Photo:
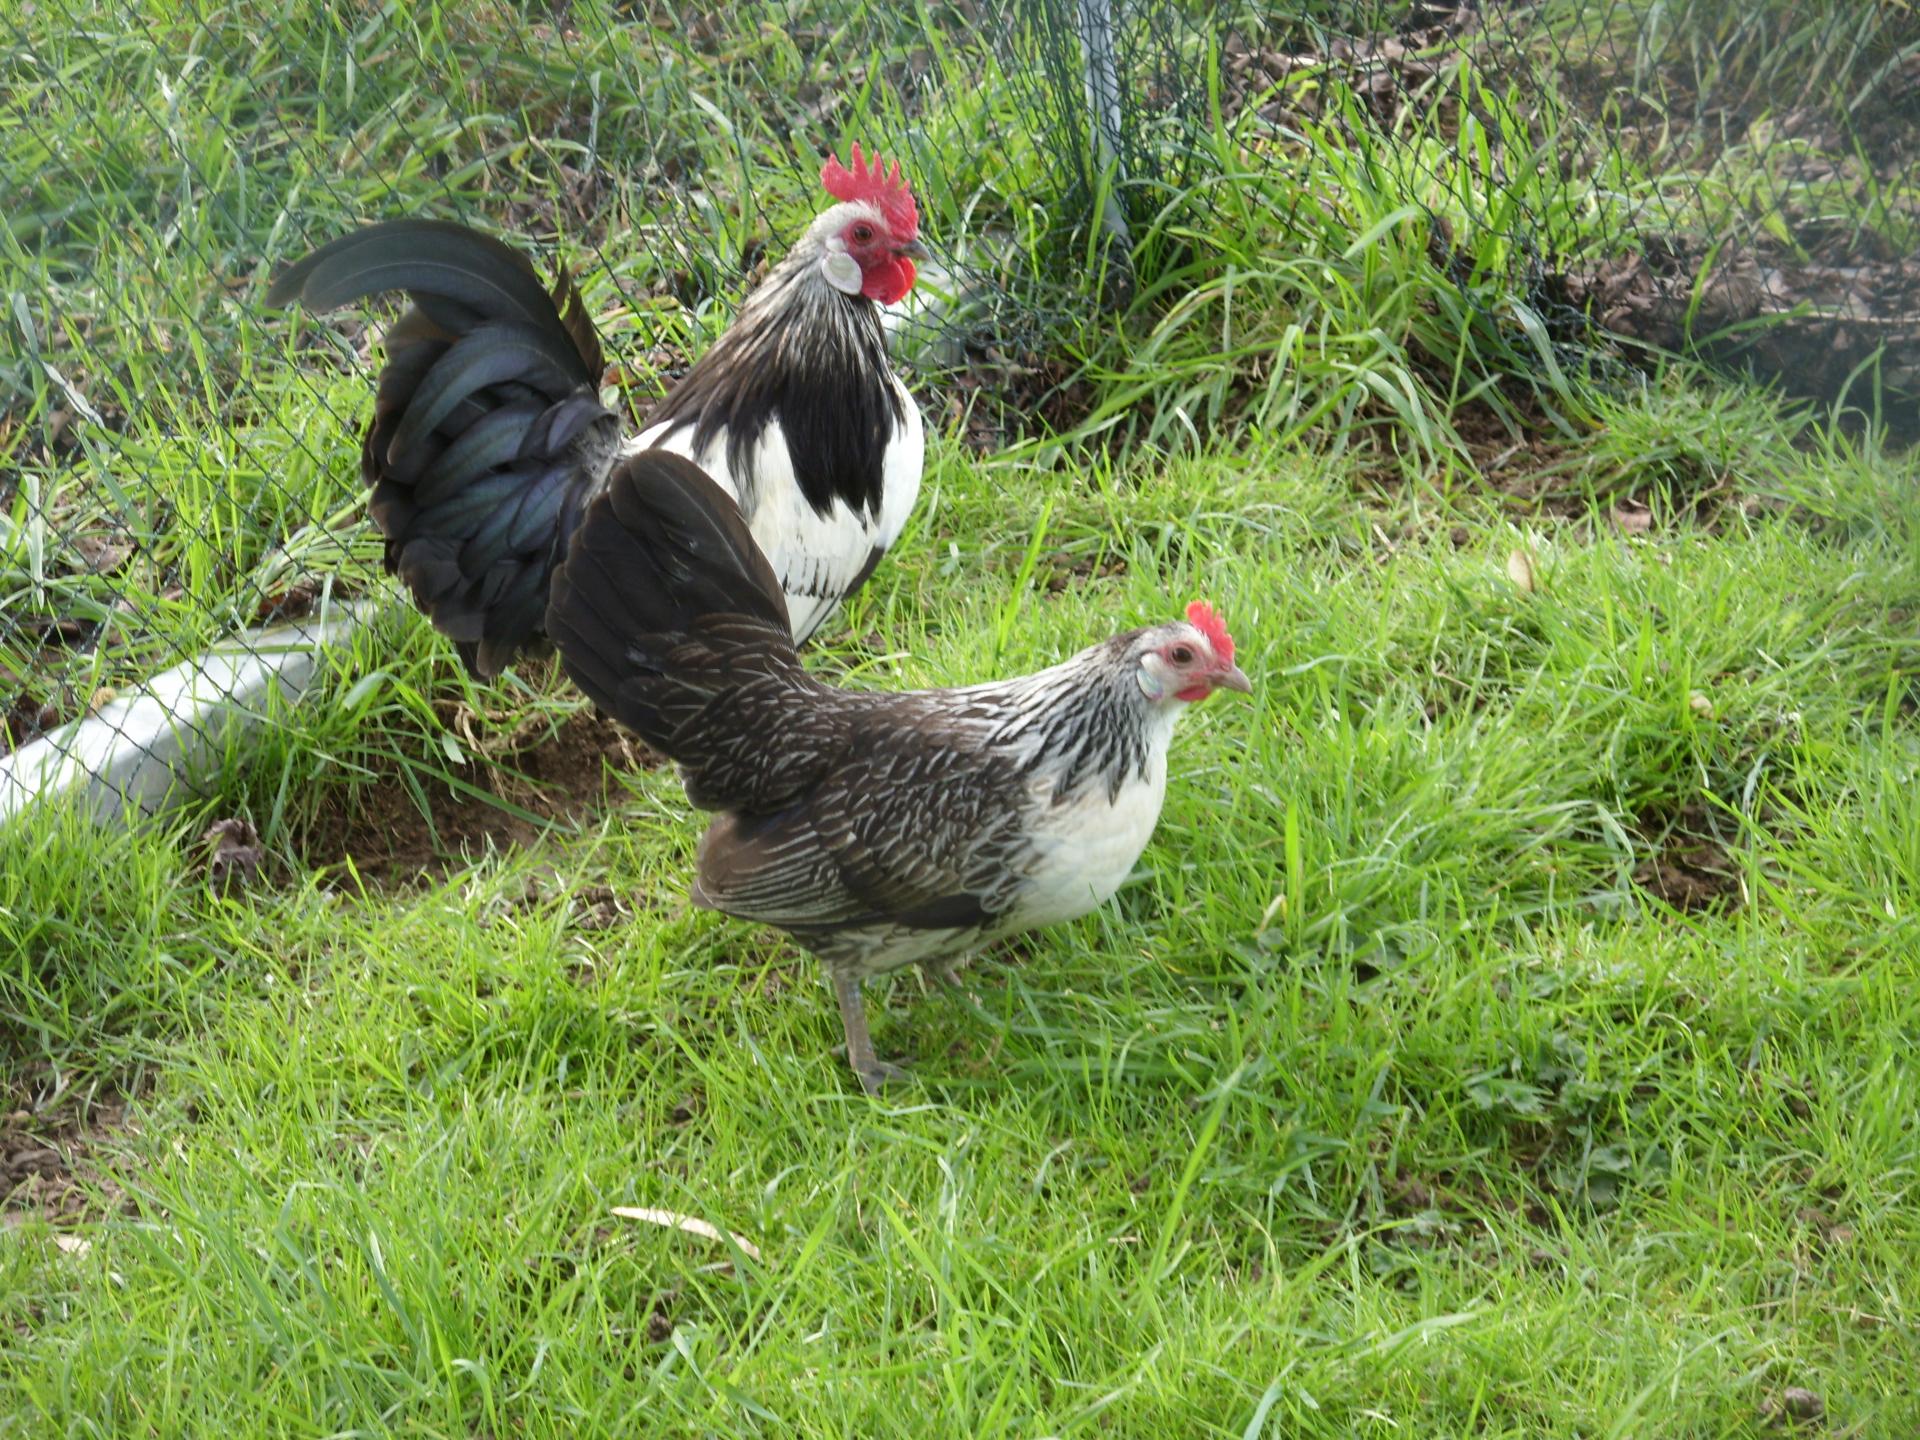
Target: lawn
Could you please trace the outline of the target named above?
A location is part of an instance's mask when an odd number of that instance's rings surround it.
[[[248,32],[246,10],[205,12],[196,54],[158,6],[25,50],[26,7],[11,4],[16,72],[40,86],[1,136],[34,191],[0,218],[5,280],[60,375],[113,401],[73,445],[21,450],[65,395],[44,371],[19,372],[2,548],[13,603],[88,611],[138,580],[150,640],[66,662],[78,690],[247,615],[305,566],[380,605],[308,700],[218,758],[191,804],[127,831],[34,811],[0,843],[0,1436],[1717,1436],[1920,1432],[1920,1077],[1920,456],[1689,363],[1576,374],[1524,307],[1449,310],[1422,232],[1341,244],[1397,210],[1396,184],[1344,151],[1141,237],[1138,308],[1069,333],[1079,430],[982,445],[965,389],[933,380],[927,486],[909,533],[809,659],[850,686],[954,685],[1035,668],[1206,595],[1227,618],[1256,691],[1198,706],[1176,738],[1166,812],[1134,878],[1103,911],[977,960],[952,998],[906,974],[872,988],[876,1045],[916,1078],[870,1101],[834,1055],[839,1022],[811,961],[776,936],[687,905],[698,826],[671,771],[636,764],[544,665],[481,688],[379,578],[351,503],[365,368],[331,340],[233,297],[262,272],[417,181],[446,210],[547,232],[515,205],[570,192],[534,146],[462,172],[462,113],[533,125],[546,73],[503,63],[451,86],[426,61],[462,54],[451,11],[368,20],[353,43]],[[586,216],[554,220],[624,361],[703,342],[726,308],[679,303],[674,260],[622,237],[647,186],[576,136],[568,173],[607,168]],[[69,541],[141,476],[167,487],[163,532],[117,576],[35,551],[28,502],[58,493]],[[963,226],[966,196],[1003,206],[1039,161],[942,149],[998,92],[911,117],[933,212]],[[199,835],[226,815],[256,824],[267,854],[251,884],[210,888]],[[616,64],[639,22],[600,16],[563,60]],[[1275,260],[1283,183],[1336,198]],[[448,112],[431,165],[372,123],[383,112],[423,131]],[[98,199],[49,156],[125,158]],[[351,149],[324,203],[290,173]],[[663,101],[625,139],[708,112]],[[317,96],[296,114],[250,103],[262,91]],[[386,71],[341,57],[400,44]],[[1036,238],[1007,271],[1058,257]]]

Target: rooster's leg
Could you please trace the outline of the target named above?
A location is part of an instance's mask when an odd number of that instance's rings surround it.
[[[956,992],[964,989],[956,974],[960,956],[947,956],[920,961],[920,969],[925,977],[940,988],[950,992]]]
[[[861,981],[857,976],[834,974],[832,981],[840,1009],[847,1043],[847,1057],[850,1065],[868,1094],[878,1094],[885,1084],[904,1077],[906,1073],[902,1068],[878,1060],[872,1047],[861,994]]]

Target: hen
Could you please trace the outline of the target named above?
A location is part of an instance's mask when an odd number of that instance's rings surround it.
[[[548,583],[585,509],[619,456],[659,447],[692,458],[736,504],[777,575],[796,642],[803,641],[868,577],[902,530],[917,498],[924,460],[920,410],[887,361],[879,305],[900,301],[916,282],[918,208],[899,167],[866,160],[855,145],[851,169],[829,158],[821,181],[838,203],[824,210],[749,298],[735,322],[661,401],[640,434],[624,438],[619,416],[601,403],[602,347],[570,277],[561,271],[550,293],[524,257],[504,243],[448,221],[404,220],[373,225],[327,244],[286,269],[269,288],[268,303],[327,311],[390,290],[406,291],[415,305],[385,336],[387,356],[361,453],[371,512],[387,542],[387,564],[477,675],[494,676],[522,649],[539,648]]]
[[[959,954],[1018,931],[1077,918],[1105,902],[1128,875],[1155,827],[1165,792],[1169,738],[1183,710],[1220,688],[1250,690],[1225,626],[1203,602],[1189,607],[1187,620],[1122,633],[1048,669],[1011,681],[946,690],[878,694],[839,689],[810,677],[797,659],[781,585],[724,492],[690,462],[655,451],[625,460],[589,508],[553,584],[546,625],[574,682],[606,711],[679,764],[691,802],[719,813],[700,842],[694,898],[698,904],[782,929],[822,960],[837,993],[852,1067],[870,1091],[898,1071],[874,1057],[859,991],[865,977],[917,962],[940,980]]]

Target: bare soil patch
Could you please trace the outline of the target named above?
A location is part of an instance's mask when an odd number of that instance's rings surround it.
[[[1840,399],[1860,369],[1878,357],[1888,401],[1920,402],[1920,259],[1837,253],[1825,259],[1798,261],[1768,249],[1718,251],[1702,242],[1653,237],[1641,247],[1564,281],[1570,298],[1609,332],[1670,352],[1692,348],[1710,359],[1737,366],[1798,396],[1831,402]],[[1902,440],[1920,435],[1912,403],[1889,403],[1885,416]],[[1864,390],[1850,398],[1862,402],[1870,398]]]
[[[1650,839],[1650,853],[1635,869],[1633,879],[1643,890],[1676,909],[1688,912],[1737,910],[1744,898],[1739,862],[1727,851],[1720,818],[1701,803],[1688,803],[1672,816],[1643,816],[1641,829]]]
[[[50,1070],[44,1069],[20,1077],[0,1076],[0,1228],[34,1217],[58,1226],[68,1226],[106,1206],[112,1209],[125,1203],[119,1187],[94,1164],[93,1156],[102,1143],[125,1128],[129,1100],[116,1092],[62,1086]]]
[[[412,790],[395,774],[339,790],[297,838],[298,848],[312,866],[327,866],[350,860],[361,878],[382,887],[429,881],[491,844],[502,849],[532,843],[549,825],[587,822],[621,796],[615,773],[656,767],[664,761],[607,718],[584,706],[551,729],[544,723],[516,733],[490,751],[468,747],[483,758],[448,770],[465,790],[421,776],[424,813]]]

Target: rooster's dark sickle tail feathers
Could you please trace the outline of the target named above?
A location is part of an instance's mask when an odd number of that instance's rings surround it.
[[[328,311],[386,291],[406,291],[415,305],[385,336],[387,358],[362,450],[362,476],[373,489],[368,507],[387,542],[387,561],[437,628],[454,640],[471,671],[495,676],[521,648],[538,647],[551,574],[618,447],[619,421],[597,398],[604,360],[572,280],[562,271],[549,294],[523,255],[481,233],[445,221],[403,220],[368,227],[323,246],[282,273],[268,291],[268,303]]]

